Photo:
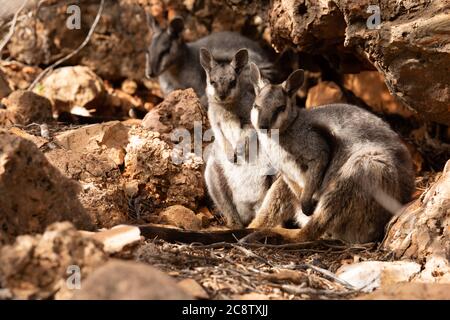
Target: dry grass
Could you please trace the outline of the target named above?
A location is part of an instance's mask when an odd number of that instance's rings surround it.
[[[148,263],[179,279],[189,278],[194,279],[206,289],[211,299],[238,299],[244,297],[264,297],[268,299],[348,299],[357,296],[359,292],[335,276],[336,270],[342,265],[356,261],[385,259],[384,254],[376,250],[376,244],[349,246],[333,242],[319,241],[305,244],[281,245],[248,244],[244,245],[227,243],[221,243],[209,245],[193,244],[174,244],[160,240],[148,241],[137,249],[134,253],[135,259]]]

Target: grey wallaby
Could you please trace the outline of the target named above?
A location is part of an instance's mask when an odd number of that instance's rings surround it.
[[[274,85],[264,80],[255,64],[250,64],[251,79],[256,93],[254,105],[251,111],[251,121],[258,133],[258,138],[266,151],[272,163],[281,173],[282,178],[294,193],[304,213],[311,216],[304,228],[293,230],[281,229],[275,232],[292,241],[304,241],[317,239],[324,234],[352,243],[361,243],[380,240],[384,234],[385,225],[404,203],[409,201],[414,188],[414,176],[410,154],[396,133],[390,129],[388,125],[376,116],[355,106],[346,104],[333,104],[316,107],[308,110],[297,108],[295,100],[296,92],[302,84],[304,76],[302,70],[295,70],[283,84]],[[278,130],[278,144],[263,129]],[[275,202],[280,192],[272,191]]]
[[[205,176],[208,191],[215,205],[224,216],[229,227],[234,228],[241,228],[247,225],[257,216],[260,209],[276,212],[275,216],[281,220],[284,219],[284,214],[295,215],[291,212],[296,209],[291,205],[292,201],[264,203],[265,196],[272,184],[275,173],[271,167],[267,157],[263,152],[258,152],[257,135],[250,122],[250,111],[254,101],[255,95],[249,76],[250,70],[248,66],[249,56],[247,49],[239,49],[230,60],[217,59],[207,48],[200,48],[200,62],[206,73],[206,90],[208,101],[208,116],[215,139],[208,155]],[[274,224],[265,223],[266,227],[276,226],[283,221],[275,221]],[[286,194],[290,192],[286,185]]]
[[[207,47],[218,58],[225,60],[231,60],[233,53],[242,48],[248,48],[251,61],[255,62],[260,68],[262,73],[270,79],[275,70],[270,62],[266,52],[260,47],[258,43],[243,36],[236,32],[221,32],[213,33],[194,42],[187,43],[183,40],[182,33],[184,29],[184,20],[180,17],[173,18],[166,29],[161,28],[153,16],[147,14],[147,18],[149,27],[153,34],[147,53],[146,77],[158,77],[163,94],[166,95],[173,90],[180,89],[193,88],[200,98],[204,97],[205,87],[205,73],[199,61],[199,51],[201,47]]]

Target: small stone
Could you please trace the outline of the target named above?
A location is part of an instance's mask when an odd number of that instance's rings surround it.
[[[133,80],[127,79],[122,82],[121,89],[126,93],[130,95],[134,95],[136,93],[137,87],[138,87],[136,82]]]
[[[192,210],[180,205],[175,205],[167,208],[159,214],[162,220],[162,221],[168,224],[181,228],[188,230],[200,230],[202,226],[202,222],[201,221]]]
[[[130,261],[112,260],[107,263],[93,272],[83,283],[82,289],[74,294],[74,300],[181,300],[194,299],[191,295],[178,286],[174,279],[157,269],[149,265],[142,263]]]

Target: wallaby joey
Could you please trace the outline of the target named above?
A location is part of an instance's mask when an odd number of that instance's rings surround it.
[[[333,104],[321,106],[308,110],[297,108],[295,101],[296,92],[303,83],[303,70],[295,70],[284,83],[276,85],[271,84],[263,79],[256,65],[250,64],[251,77],[256,93],[254,105],[251,111],[251,121],[258,133],[258,138],[266,151],[273,166],[280,171],[282,177],[296,196],[305,214],[312,215],[304,227],[296,230],[279,229],[275,232],[292,241],[304,241],[317,239],[324,234],[352,243],[361,243],[380,240],[384,233],[384,228],[394,213],[398,211],[402,204],[410,200],[414,185],[414,177],[410,154],[397,135],[389,126],[376,116],[355,106],[344,104]],[[274,132],[279,134],[277,144],[272,137]],[[270,134],[265,133],[262,129],[269,129]]]
[[[149,26],[153,34],[151,43],[148,49],[147,54],[146,77],[158,77],[163,94],[166,95],[173,90],[180,89],[193,88],[200,98],[204,97],[205,85],[205,74],[199,60],[199,48],[204,47],[209,48],[215,56],[225,59],[231,60],[232,54],[241,48],[247,48],[252,61],[258,65],[265,76],[270,78],[274,70],[264,50],[255,42],[235,32],[221,32],[213,33],[196,41],[191,43],[186,43],[181,36],[184,29],[184,20],[180,17],[176,17],[169,22],[169,26],[165,29],[161,28],[155,19],[151,15],[147,15]]]
[[[216,139],[221,149],[233,156],[237,147],[244,147],[243,143],[248,131],[243,129],[246,127],[252,129],[250,118],[250,113],[255,97],[251,82],[249,80],[249,69],[248,65],[249,57],[247,49],[241,49],[229,60],[220,60],[215,58],[207,48],[200,48],[200,62],[206,73],[206,95],[208,102],[208,118]]]
[[[249,70],[248,65],[249,55],[246,49],[238,50],[230,60],[216,59],[207,48],[201,48],[200,53],[200,62],[206,72],[207,84],[206,89],[208,100],[208,116],[215,139],[208,155],[205,176],[208,191],[215,205],[225,217],[228,226],[234,228],[241,228],[245,226],[255,217],[255,213],[261,208],[266,194],[272,183],[274,173],[265,154],[257,151],[257,135],[250,122],[250,112],[255,96],[253,88],[249,79]],[[292,201],[265,204],[266,210],[277,213],[269,222],[265,221],[263,225],[269,227],[279,225],[287,214],[292,216]],[[237,159],[233,158],[237,154]]]

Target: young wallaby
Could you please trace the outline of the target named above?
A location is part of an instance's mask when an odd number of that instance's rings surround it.
[[[266,151],[273,166],[280,170],[282,177],[296,196],[305,214],[313,216],[303,228],[295,230],[278,229],[277,233],[292,241],[302,241],[315,240],[327,232],[331,237],[353,243],[361,243],[380,240],[384,233],[384,226],[403,204],[409,201],[414,187],[414,177],[410,154],[396,133],[391,130],[388,125],[376,116],[355,106],[344,104],[325,105],[309,110],[297,108],[295,101],[296,92],[303,83],[303,70],[298,70],[293,72],[284,83],[277,85],[270,84],[262,78],[257,66],[251,63],[251,77],[256,93],[254,105],[251,111],[251,120],[258,133],[258,138]],[[273,138],[261,129],[277,130],[279,143],[275,143]]]
[[[248,65],[249,55],[247,49],[240,49],[230,60],[216,59],[207,48],[200,48],[200,62],[205,70],[207,81],[206,90],[208,101],[208,116],[215,138],[207,160],[205,179],[209,193],[214,203],[226,218],[227,225],[232,228],[241,228],[247,225],[255,217],[255,213],[261,209],[278,213],[272,216],[278,220],[268,220],[261,223],[267,227],[274,227],[294,215],[292,201],[271,202],[263,204],[265,196],[271,185],[275,174],[269,163],[267,156],[257,150],[257,135],[250,122],[250,112],[255,96],[252,84],[249,80],[249,69]],[[239,159],[234,159],[235,151]],[[291,191],[287,190],[286,195]]]
[[[235,32],[221,32],[213,33],[196,41],[191,43],[186,43],[181,36],[184,29],[184,20],[180,17],[175,17],[169,22],[169,26],[165,29],[161,28],[153,16],[147,15],[149,26],[153,34],[147,54],[146,77],[158,77],[164,96],[173,90],[180,89],[193,88],[200,98],[204,97],[205,85],[205,74],[199,60],[199,48],[205,47],[211,50],[215,56],[230,60],[232,58],[231,54],[242,48],[247,48],[251,59],[254,62],[259,66],[264,76],[270,78],[275,71],[265,51],[256,42],[245,37]]]
[[[250,118],[250,112],[254,101],[255,95],[251,82],[249,80],[249,66],[248,68],[249,55],[247,49],[239,49],[231,59],[216,59],[207,48],[200,48],[200,63],[206,73],[206,95],[208,103],[208,118],[216,139],[221,149],[234,154],[237,147],[243,147],[243,142],[249,132],[246,128],[252,129]]]

